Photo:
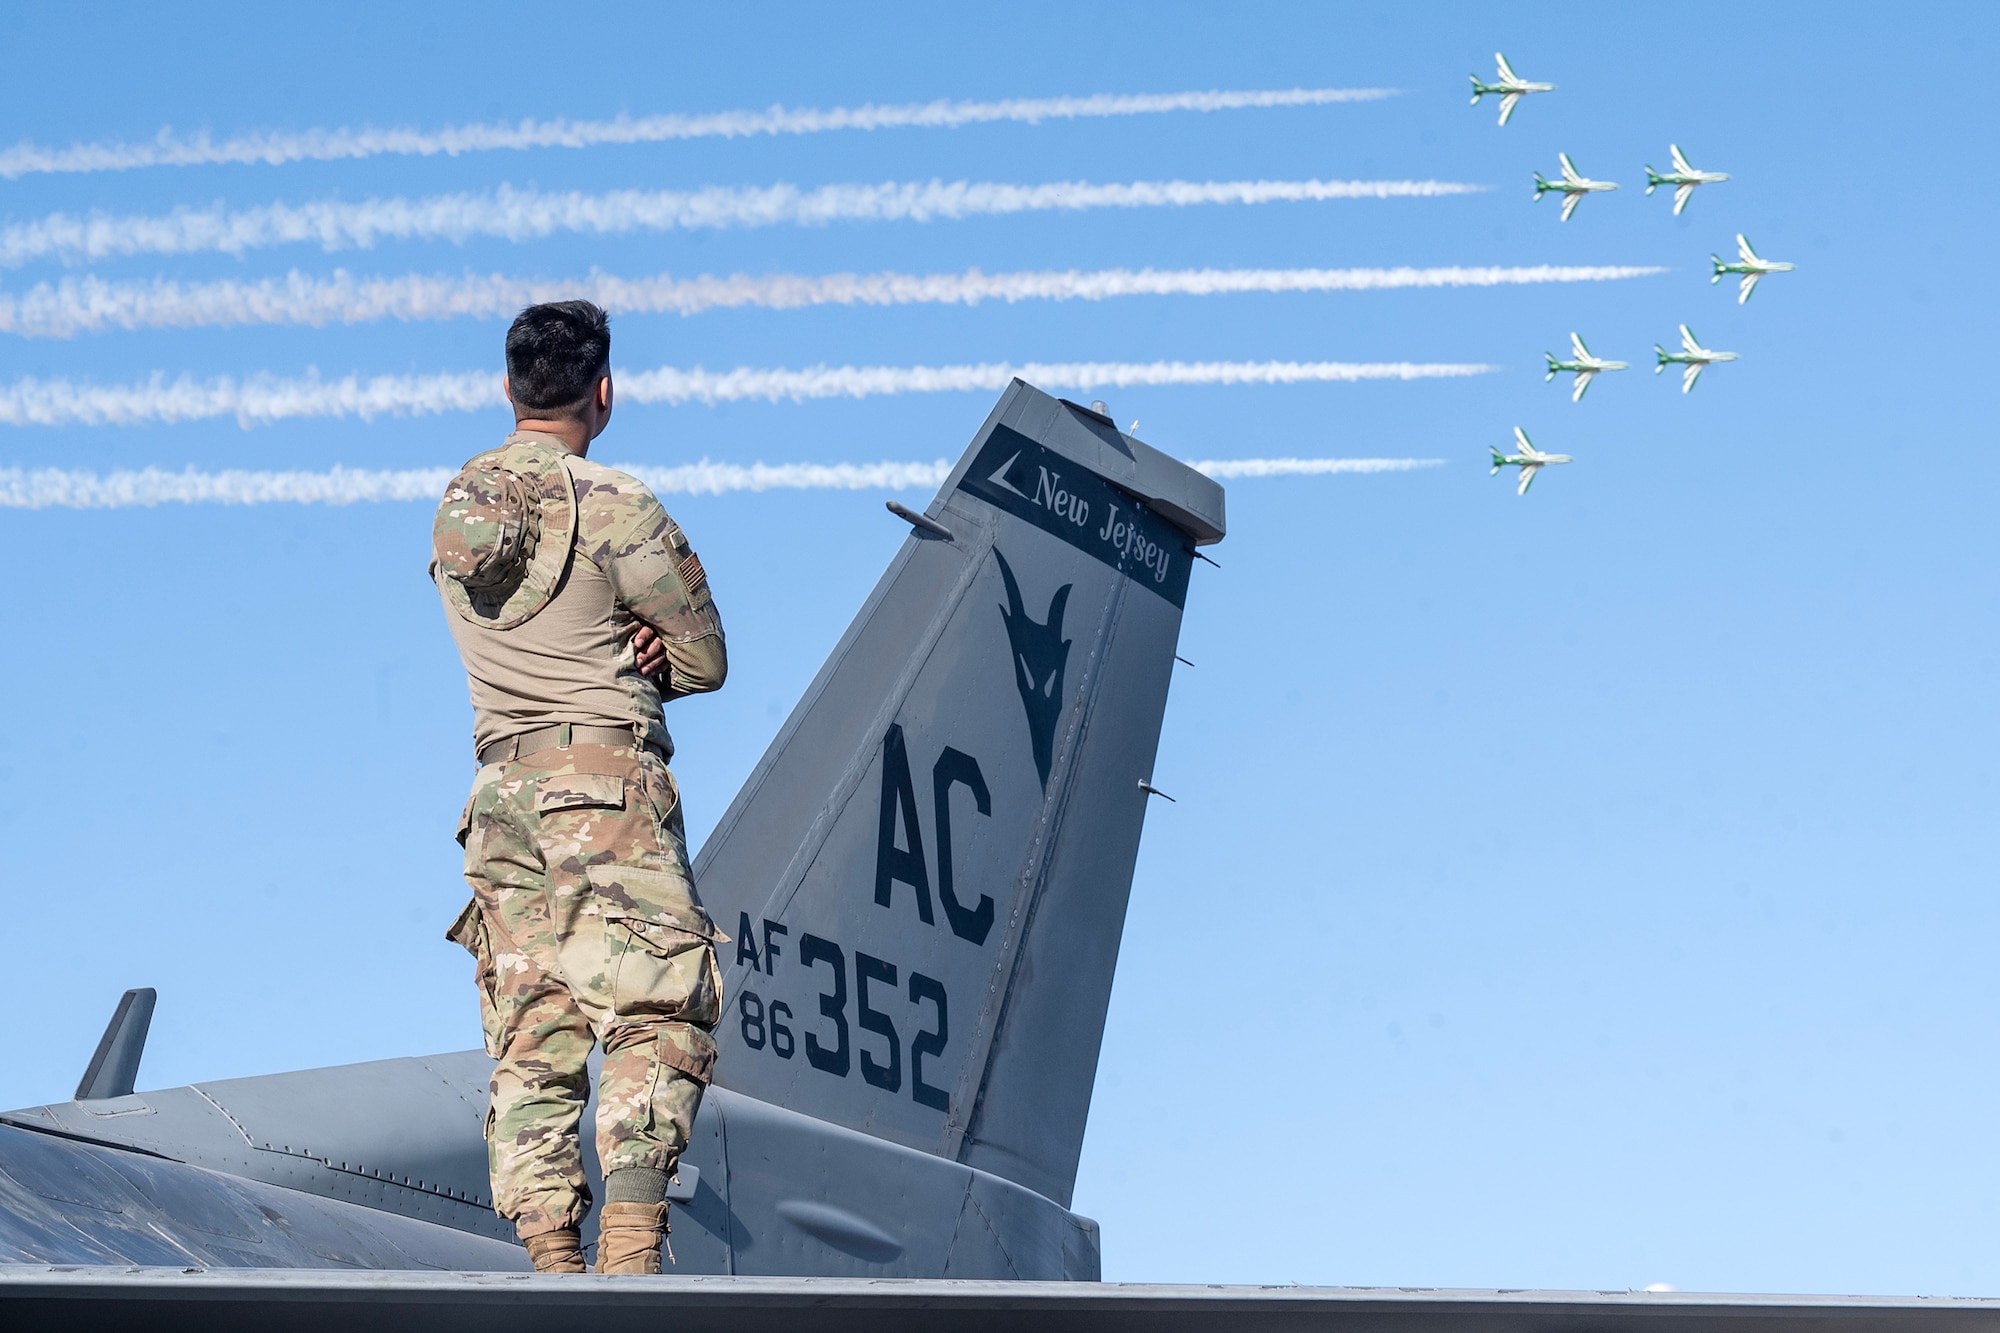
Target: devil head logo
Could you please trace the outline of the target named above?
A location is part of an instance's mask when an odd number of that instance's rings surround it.
[[[1017,687],[1022,697],[1030,729],[1032,749],[1042,785],[1046,787],[1052,763],[1054,734],[1064,703],[1063,678],[1070,642],[1062,637],[1062,617],[1073,584],[1064,584],[1052,597],[1045,622],[1037,622],[1028,615],[1017,580],[1005,558],[996,548],[994,553],[1004,582],[1009,604],[1000,608],[1011,646]]]

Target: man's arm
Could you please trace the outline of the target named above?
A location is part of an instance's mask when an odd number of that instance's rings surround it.
[[[663,696],[670,698],[716,690],[728,674],[724,635],[703,568],[684,535],[651,494],[620,496],[629,508],[630,522],[616,525],[621,531],[606,534],[598,550],[618,601],[642,624],[634,643],[640,671],[660,679]]]

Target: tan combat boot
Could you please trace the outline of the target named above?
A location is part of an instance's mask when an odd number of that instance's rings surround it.
[[[600,1230],[595,1271],[600,1274],[659,1274],[661,1270],[661,1245],[667,1232],[666,1219],[669,1205],[626,1202],[605,1203],[600,1215]]]
[[[568,1228],[543,1233],[526,1239],[524,1243],[538,1273],[587,1273],[587,1269],[581,1247],[581,1238],[577,1228]]]

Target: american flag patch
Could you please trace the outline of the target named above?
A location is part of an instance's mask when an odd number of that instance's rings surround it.
[[[684,585],[691,595],[696,594],[706,586],[706,574],[697,554],[690,549],[679,567],[679,573]]]

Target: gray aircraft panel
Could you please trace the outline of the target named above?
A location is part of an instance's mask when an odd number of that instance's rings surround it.
[[[0,1124],[0,1269],[23,1263],[190,1265],[205,1267],[334,1267],[416,1269],[522,1269],[528,1266],[519,1247],[459,1230],[144,1154],[92,1145]]]
[[[0,1313],[20,1326],[60,1323],[70,1333],[131,1328],[140,1309],[148,1330],[344,1331],[363,1319],[378,1333],[537,1333],[572,1324],[607,1333],[850,1333],[1012,1333],[1024,1327],[1043,1333],[1545,1333],[1642,1333],[1670,1322],[1715,1333],[1819,1333],[1839,1329],[1918,1333],[2000,1329],[2000,1300],[1906,1297],[1721,1296],[1692,1293],[1574,1292],[1094,1284],[987,1281],[760,1278],[612,1278],[520,1275],[315,1272],[241,1273],[151,1269],[117,1271],[0,1267]]]
[[[492,1213],[482,1133],[484,1091],[492,1063],[477,1051],[222,1081],[101,1101],[73,1102],[9,1113],[0,1120],[30,1129],[52,1129],[81,1139],[123,1145],[215,1170],[511,1242],[511,1230]]]

